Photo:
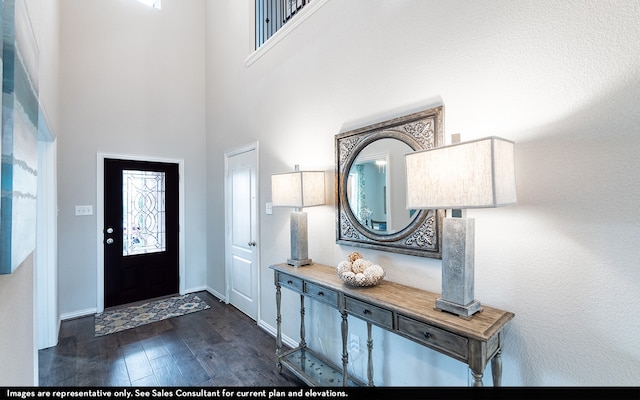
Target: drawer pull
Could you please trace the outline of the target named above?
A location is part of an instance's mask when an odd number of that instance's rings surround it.
[[[293,281],[292,280],[288,280],[287,283],[288,284],[293,284]]]
[[[371,311],[367,309],[366,309],[362,312],[367,315],[371,314]]]
[[[324,296],[324,292],[321,291],[319,292],[318,293],[319,296]]]
[[[423,334],[425,338],[426,339],[430,339],[431,335],[431,333],[427,331],[426,330]]]

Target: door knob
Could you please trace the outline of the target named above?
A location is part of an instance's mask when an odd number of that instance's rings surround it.
[[[254,241],[252,241],[247,244],[250,246],[256,246],[256,242]]]
[[[109,245],[114,243],[114,239],[113,238],[109,238],[105,241],[107,242],[105,243]]]

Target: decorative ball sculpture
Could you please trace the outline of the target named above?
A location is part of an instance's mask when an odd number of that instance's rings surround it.
[[[342,281],[353,286],[363,287],[374,286],[378,284],[385,276],[385,271],[381,266],[363,258],[361,254],[357,252],[351,252],[348,256],[347,260],[340,262],[336,269],[337,274]]]

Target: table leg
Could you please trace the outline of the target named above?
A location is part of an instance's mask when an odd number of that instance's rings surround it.
[[[497,386],[501,386],[502,368],[501,351],[499,348],[496,354],[491,361],[493,384],[496,388]]]
[[[347,317],[348,315],[346,311],[341,311],[342,320],[341,324],[342,342],[342,361],[343,367],[342,365],[343,379],[343,386],[348,386],[348,372],[347,374],[348,360],[347,338],[348,332],[348,324]]]
[[[281,321],[281,287],[279,283],[276,283],[276,323],[277,327],[276,346],[276,366],[278,373],[282,373],[282,365],[280,361],[280,357],[282,353],[282,344]]]
[[[305,312],[304,299],[304,295],[301,294],[300,297],[300,316],[301,314],[300,323],[300,347],[302,348],[306,347],[305,334]]]
[[[483,372],[477,372],[472,369],[471,371],[474,379],[474,383],[473,386],[476,387],[482,387],[483,385],[482,379],[483,377]]]
[[[368,367],[367,371],[368,381],[368,386],[374,386],[373,379],[373,364],[372,357],[373,343],[371,331],[372,329],[372,324],[369,322],[367,322],[367,333],[368,337],[367,341],[368,355]]]

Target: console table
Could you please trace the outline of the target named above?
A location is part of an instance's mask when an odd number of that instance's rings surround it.
[[[310,386],[373,386],[373,377],[371,328],[372,324],[468,364],[474,378],[474,386],[481,386],[485,368],[490,360],[494,386],[500,386],[502,370],[501,357],[502,329],[514,317],[513,313],[482,305],[482,311],[467,319],[435,309],[435,302],[439,294],[384,280],[375,287],[353,287],[341,282],[334,267],[318,264],[296,267],[285,264],[272,265],[276,290],[277,327],[276,348],[276,366],[280,373],[284,366]],[[335,365],[328,361],[325,356],[307,347],[305,340],[305,297],[335,307],[341,315],[342,353],[342,366]],[[367,322],[368,340],[368,382],[363,382],[349,375],[347,371],[348,359],[347,339],[349,314]],[[286,351],[282,350],[281,317],[281,287],[300,293],[300,343],[296,348]]]

